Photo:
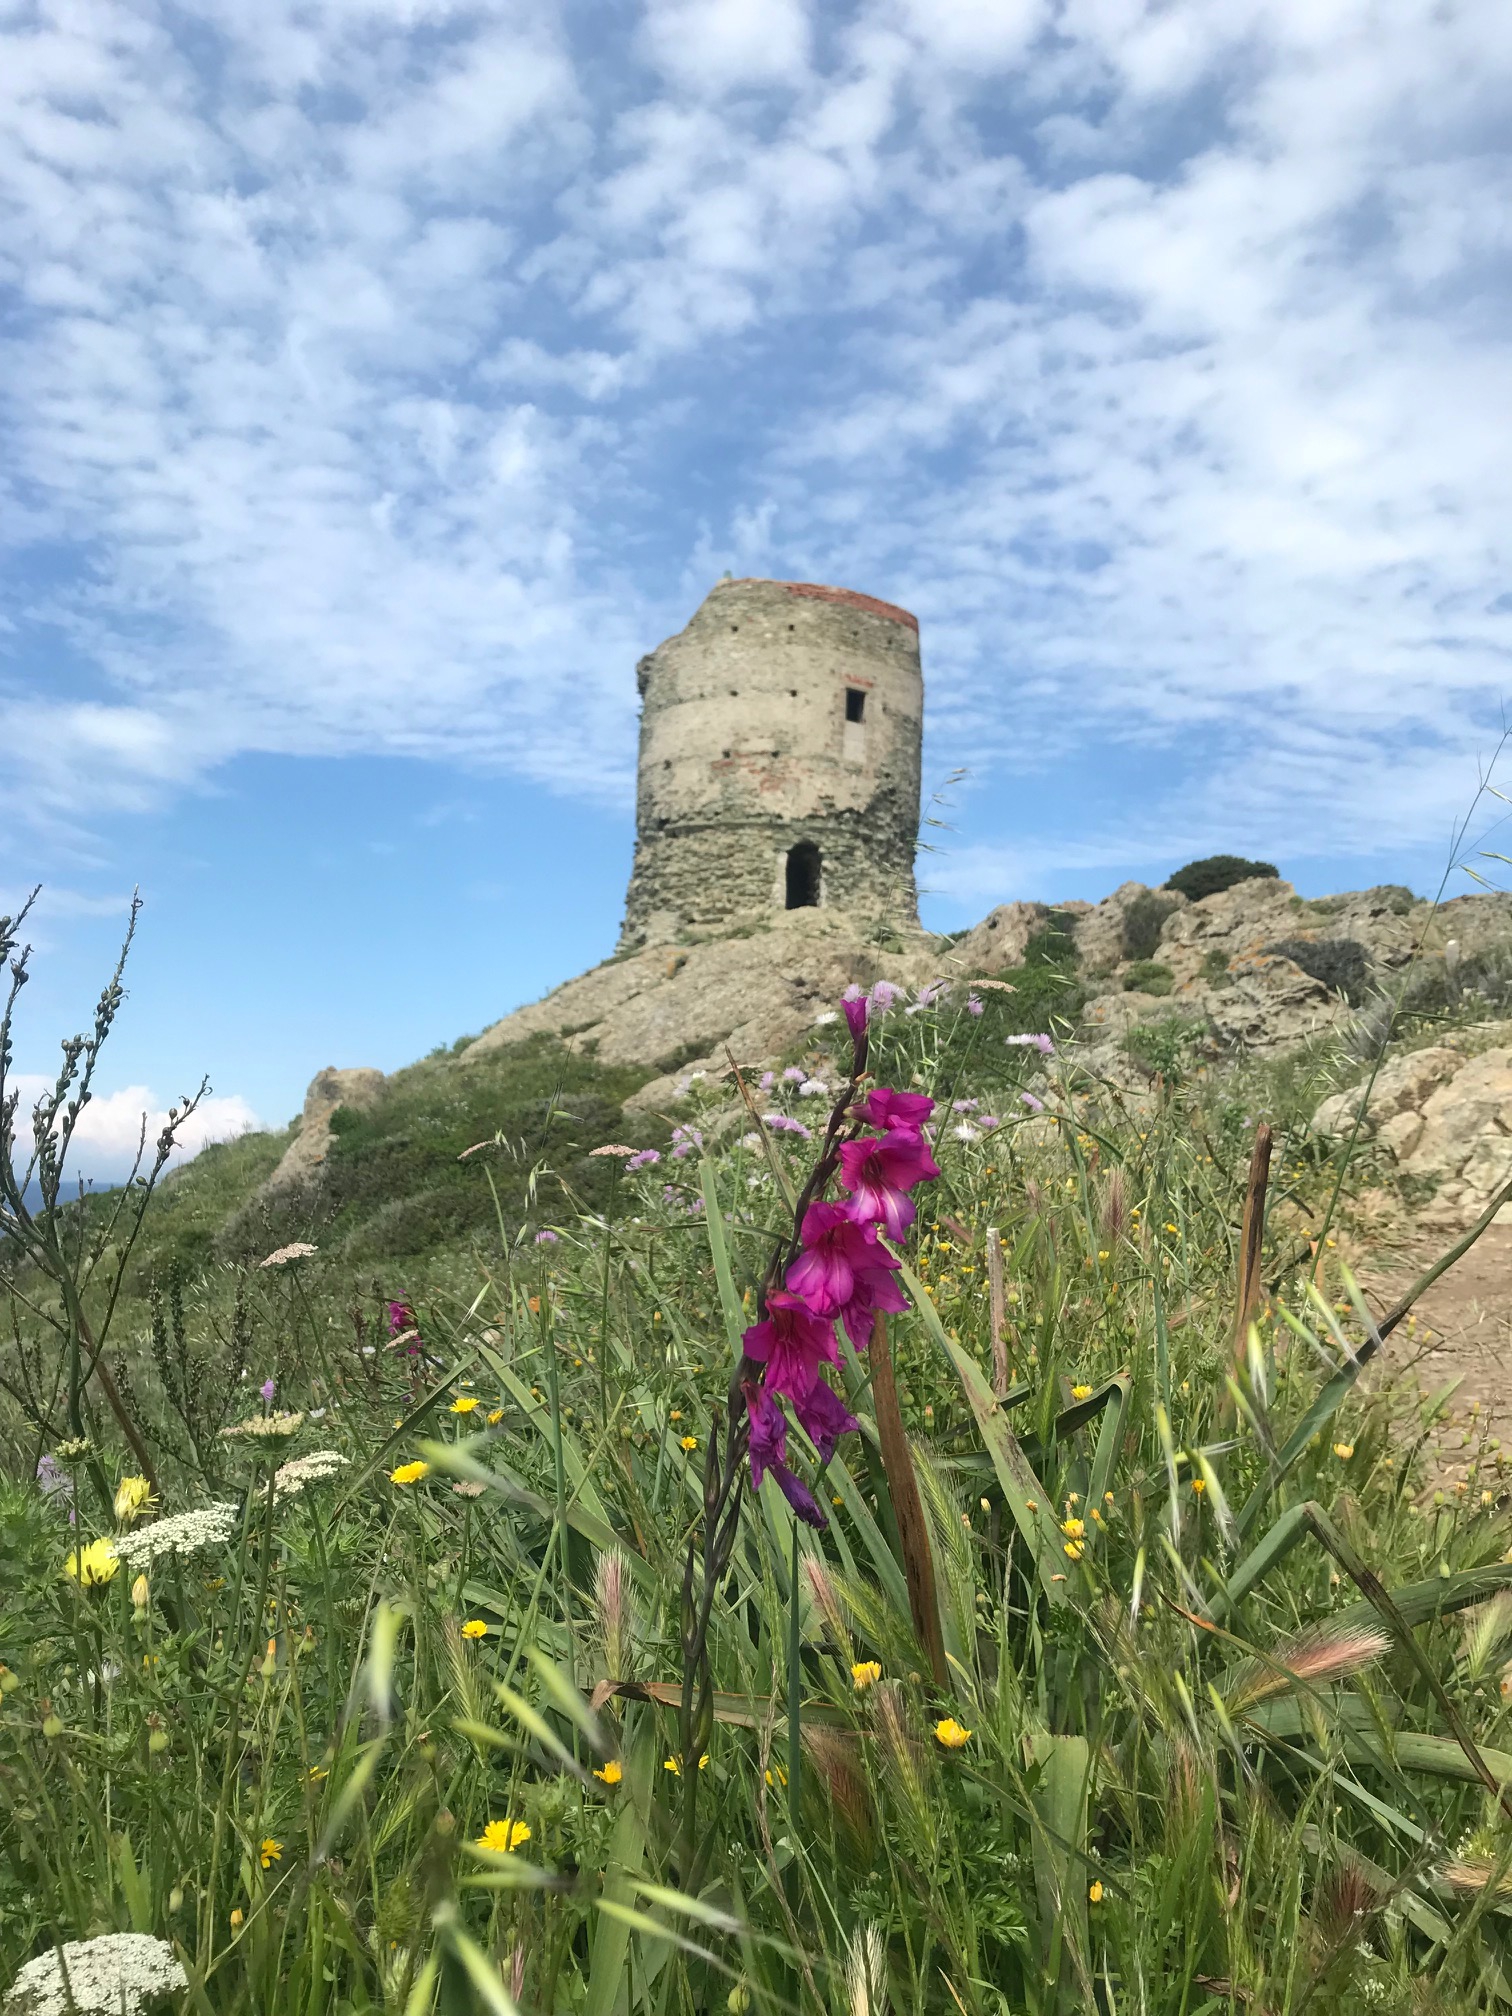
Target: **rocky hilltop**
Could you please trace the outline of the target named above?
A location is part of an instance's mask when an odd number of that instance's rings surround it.
[[[864,933],[845,915],[812,908],[777,913],[770,921],[616,955],[493,1025],[459,1053],[461,1066],[533,1036],[551,1035],[606,1064],[651,1070],[631,1104],[655,1112],[674,1102],[689,1074],[722,1070],[727,1046],[742,1063],[763,1064],[796,1047],[849,984],[886,980],[908,990],[942,980],[959,987],[1020,974],[1034,947],[1058,940],[1087,1060],[1114,1078],[1131,1076],[1129,1033],[1151,1020],[1184,1020],[1209,1057],[1276,1052],[1351,1021],[1409,968],[1417,996],[1472,992],[1499,959],[1512,966],[1512,898],[1494,894],[1462,896],[1437,908],[1397,885],[1309,900],[1278,876],[1253,876],[1199,899],[1129,881],[1097,904],[1018,901],[996,907],[970,931],[948,938],[923,931]],[[275,1187],[305,1181],[325,1157],[335,1108],[372,1102],[384,1085],[380,1073],[326,1069],[312,1082],[301,1127],[272,1180]]]

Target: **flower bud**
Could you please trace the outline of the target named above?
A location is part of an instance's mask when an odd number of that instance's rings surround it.
[[[146,1574],[139,1574],[132,1585],[131,1592],[132,1603],[137,1612],[145,1614],[150,1602],[150,1586]]]

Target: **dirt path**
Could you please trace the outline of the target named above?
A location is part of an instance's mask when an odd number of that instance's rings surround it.
[[[1459,1482],[1485,1440],[1512,1440],[1512,1225],[1493,1224],[1470,1251],[1429,1290],[1415,1307],[1416,1322],[1399,1327],[1387,1345],[1387,1376],[1399,1383],[1404,1403],[1435,1395],[1458,1380],[1435,1455],[1434,1474]],[[1409,1229],[1384,1266],[1361,1268],[1361,1283],[1373,1308],[1384,1312],[1451,1242],[1445,1233]]]

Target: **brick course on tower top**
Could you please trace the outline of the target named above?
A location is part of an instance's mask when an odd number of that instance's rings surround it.
[[[920,802],[922,687],[917,620],[906,611],[864,594],[816,584],[727,579],[716,586],[684,629],[641,661],[636,675],[642,699],[637,800],[637,838],[621,950],[760,923],[794,910],[835,910],[863,925],[918,928],[914,865]]]

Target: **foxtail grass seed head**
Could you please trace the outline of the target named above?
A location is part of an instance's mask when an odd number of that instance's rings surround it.
[[[26,2016],[141,2016],[150,2002],[188,1988],[185,1970],[167,1942],[147,1934],[113,1933],[83,1941],[71,1941],[28,1962],[17,1974],[3,2005],[7,2015]]]
[[[214,1503],[195,1510],[160,1519],[116,1538],[116,1549],[123,1561],[133,1568],[145,1566],[166,1555],[185,1558],[208,1548],[227,1544],[240,1527],[241,1515],[238,1507],[228,1503]]]
[[[1244,1712],[1265,1700],[1286,1692],[1294,1682],[1313,1689],[1353,1676],[1387,1652],[1392,1644],[1389,1634],[1380,1626],[1344,1624],[1318,1627],[1274,1648],[1266,1662],[1252,1661],[1236,1676],[1224,1699],[1230,1713]]]
[[[925,1780],[932,1761],[909,1727],[905,1698],[899,1682],[885,1681],[873,1685],[870,1696],[873,1710],[873,1725],[884,1765],[895,1791],[923,1845],[933,1848],[937,1833],[935,1817]]]
[[[846,1969],[847,2016],[886,2016],[887,2003],[885,1944],[881,1930],[875,1923],[868,1922],[855,1928],[848,1942]]]
[[[634,1675],[637,1629],[628,1564],[625,1555],[617,1548],[609,1548],[599,1554],[595,1565],[594,1586],[594,1609],[605,1662],[605,1678],[611,1681],[631,1679]]]

